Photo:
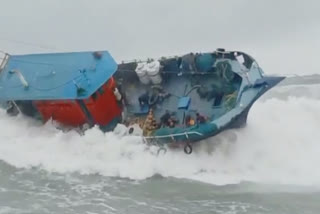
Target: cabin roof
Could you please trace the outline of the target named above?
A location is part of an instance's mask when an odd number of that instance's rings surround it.
[[[54,100],[77,99],[83,99],[87,98],[91,95],[109,79],[117,71],[117,64],[107,50],[97,52],[81,52],[59,53],[34,54],[28,55],[11,55],[4,68],[0,73],[0,100]]]

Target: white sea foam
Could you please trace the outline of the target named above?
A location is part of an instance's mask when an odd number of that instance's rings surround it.
[[[317,164],[320,160],[320,130],[320,101],[317,96],[298,96],[280,100],[276,97],[256,102],[249,113],[247,128],[227,132],[215,138],[208,140],[199,146],[193,154],[189,155],[184,154],[182,150],[169,151],[164,155],[156,156],[157,147],[147,147],[139,138],[127,137],[120,137],[113,133],[103,133],[97,128],[93,128],[87,131],[84,136],[80,136],[77,132],[73,131],[65,133],[57,129],[49,122],[44,126],[30,119],[19,117],[8,117],[2,109],[0,113],[0,159],[16,167],[28,168],[33,167],[39,167],[50,172],[57,172],[62,173],[77,172],[85,174],[97,173],[106,176],[112,176],[136,179],[145,179],[157,174],[182,178],[194,179],[215,184],[222,184],[237,183],[243,181],[251,181],[261,183],[311,185],[320,186],[320,172],[317,168]]]

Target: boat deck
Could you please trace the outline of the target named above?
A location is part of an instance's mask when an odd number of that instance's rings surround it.
[[[211,121],[218,118],[232,108],[232,103],[228,103],[232,95],[236,97],[238,91],[241,83],[241,77],[236,74],[232,81],[230,83],[225,81],[218,72],[197,73],[191,72],[178,73],[161,71],[162,83],[159,85],[145,85],[141,83],[137,75],[131,67],[135,67],[134,62],[130,65],[120,65],[115,75],[116,81],[119,86],[121,92],[125,98],[127,112],[125,117],[127,122],[129,123],[138,119],[143,121],[147,115],[150,108],[152,108],[157,123],[160,123],[160,118],[168,111],[173,115],[178,122],[176,126],[184,127],[186,115],[190,115],[195,121],[197,113],[204,116]],[[168,94],[166,98],[157,102],[148,108],[142,108],[139,102],[139,97],[148,92],[152,92],[155,88],[161,88],[163,93]],[[189,107],[187,110],[178,108],[179,100],[183,97],[188,97],[191,99]],[[203,97],[199,96],[203,90]],[[215,93],[219,91],[220,93]]]

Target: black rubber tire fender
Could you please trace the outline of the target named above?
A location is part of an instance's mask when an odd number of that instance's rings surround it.
[[[191,144],[189,143],[187,143],[184,147],[184,152],[189,155],[190,154],[192,153],[193,149]]]

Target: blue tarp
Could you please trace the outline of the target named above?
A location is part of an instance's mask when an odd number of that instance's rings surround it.
[[[101,57],[95,57],[94,52],[51,53],[47,54],[15,55],[11,56],[0,74],[0,100],[53,100],[76,99],[83,99],[87,98],[91,95],[109,79],[117,71],[117,64],[107,51],[100,51]]]

